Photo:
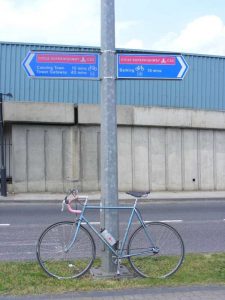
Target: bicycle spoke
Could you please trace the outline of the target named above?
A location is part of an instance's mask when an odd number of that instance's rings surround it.
[[[73,278],[78,277],[86,273],[91,266],[95,257],[95,245],[92,237],[88,231],[81,226],[79,230],[77,238],[74,244],[69,250],[68,247],[71,243],[74,234],[76,230],[76,223],[72,222],[68,222],[64,222],[56,223],[45,230],[39,239],[37,247],[37,258],[41,266],[45,271],[48,275],[62,279],[69,278]]]
[[[150,241],[143,227],[141,226],[133,233],[129,241],[128,246],[128,254],[132,256],[128,258],[131,265],[134,270],[140,275],[144,277],[159,278],[164,278],[169,276],[176,272],[181,265],[184,257],[184,247],[183,242],[180,236],[174,228],[169,225],[159,222],[151,222],[146,224],[146,229],[151,239]],[[150,248],[153,251],[149,251]]]

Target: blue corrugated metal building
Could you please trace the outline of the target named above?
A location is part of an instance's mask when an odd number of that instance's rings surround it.
[[[182,54],[189,66],[189,70],[183,80],[133,80],[121,79],[116,81],[117,91],[117,103],[123,105],[148,106],[152,106],[184,108],[223,111],[225,108],[225,57],[188,54]],[[73,80],[61,79],[30,79],[26,74],[22,66],[22,62],[29,51],[40,51],[87,52],[99,52],[99,48],[69,46],[48,45],[0,42],[0,92],[10,91],[14,98],[5,100],[12,101],[54,102],[72,103],[77,104],[96,104],[100,102],[99,81],[94,80],[80,79]],[[133,53],[134,51],[126,50],[126,53]],[[142,53],[151,53],[144,50]],[[118,53],[124,50],[117,50]]]

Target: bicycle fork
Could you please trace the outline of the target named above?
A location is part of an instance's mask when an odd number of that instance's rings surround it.
[[[76,230],[70,242],[66,245],[65,244],[64,251],[66,253],[67,253],[73,245],[74,244],[78,234],[79,228],[80,230],[81,223],[81,219],[79,219],[75,224],[77,225]]]

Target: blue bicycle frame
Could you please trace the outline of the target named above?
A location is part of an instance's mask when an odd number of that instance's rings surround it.
[[[142,218],[140,213],[136,208],[137,202],[137,198],[133,206],[98,206],[87,205],[87,201],[88,201],[87,197],[79,197],[79,199],[85,199],[85,202],[84,202],[82,211],[79,217],[76,221],[77,225],[77,227],[74,233],[74,235],[71,242],[68,247],[66,247],[65,251],[68,252],[75,242],[80,228],[81,224],[84,223],[89,226],[92,230],[99,238],[111,251],[114,255],[120,259],[125,258],[127,258],[133,256],[137,256],[141,254],[146,253],[152,252],[153,253],[157,253],[157,248],[154,246],[154,243],[149,233],[146,229],[146,226]],[[116,249],[109,244],[96,229],[96,228],[92,226],[92,225],[84,215],[86,209],[95,209],[100,210],[104,209],[115,210],[130,209],[131,213],[129,218],[127,227],[124,236],[122,240],[121,247],[120,249]],[[143,228],[146,235],[149,241],[149,245],[153,245],[153,246],[148,249],[141,252],[129,254],[124,255],[123,253],[126,241],[127,241],[128,235],[132,222],[133,218],[135,214],[138,219],[140,223],[140,224]]]

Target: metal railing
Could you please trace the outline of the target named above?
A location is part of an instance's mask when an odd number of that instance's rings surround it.
[[[5,139],[4,142],[3,146],[4,152],[4,164],[6,167],[6,177],[7,181],[11,181],[12,179],[12,140],[10,139]],[[1,151],[2,147],[0,142],[0,157],[1,155]],[[0,173],[0,177],[1,179],[1,175]]]

